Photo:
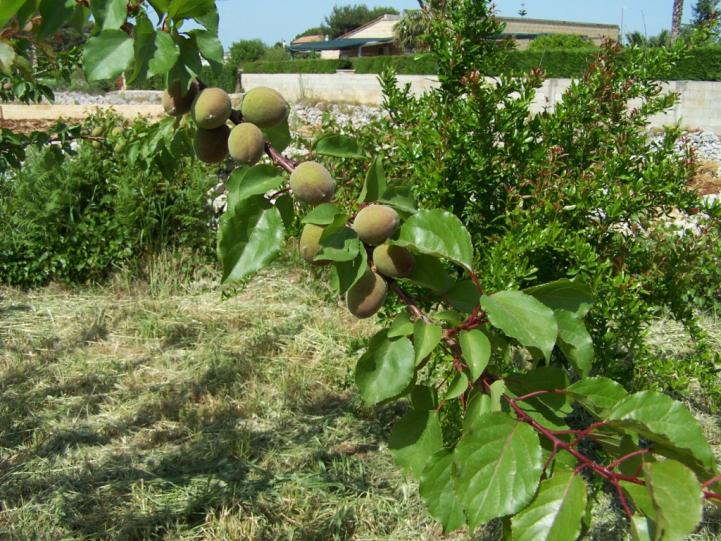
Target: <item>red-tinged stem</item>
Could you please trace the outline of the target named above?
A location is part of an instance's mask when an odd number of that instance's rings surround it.
[[[275,165],[285,170],[286,172],[291,173],[295,170],[296,166],[295,162],[284,156],[273,147],[269,144],[266,144],[265,150],[267,155],[269,156],[274,164]]]
[[[414,317],[423,321],[428,324],[432,324],[432,321],[419,307],[413,298],[398,285],[398,283],[393,280],[388,280],[388,286],[403,302]]]
[[[619,458],[611,463],[606,467],[611,470],[612,470],[624,462],[638,456],[646,454],[650,452],[650,450],[646,448],[640,449],[627,454]]]
[[[516,401],[526,401],[536,397],[551,394],[566,394],[566,390],[540,390],[515,398]]]
[[[721,475],[717,475],[703,483],[702,486],[705,488],[710,486],[719,481],[721,481]]]

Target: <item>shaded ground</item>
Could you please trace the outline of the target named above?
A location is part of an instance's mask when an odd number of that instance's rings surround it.
[[[395,540],[472,539],[466,532],[444,538],[419,503],[416,486],[403,477],[394,466],[384,442],[402,406],[368,409],[361,406],[354,389],[352,369],[365,337],[373,330],[372,323],[355,322],[324,287],[311,286],[311,272],[278,268],[259,277],[233,299],[220,303],[213,270],[189,274],[184,266],[166,261],[151,269],[148,283],[125,282],[122,277],[103,289],[71,291],[51,287],[28,293],[0,289],[0,539],[82,539]],[[620,524],[610,505],[595,518],[592,539],[622,539]],[[498,530],[478,531],[473,539],[498,539]],[[662,349],[683,340],[682,331],[673,328],[673,338]],[[710,529],[696,538],[715,539]]]

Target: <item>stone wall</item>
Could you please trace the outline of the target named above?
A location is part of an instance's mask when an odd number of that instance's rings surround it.
[[[290,102],[305,101],[316,101],[339,102],[355,104],[378,105],[382,104],[382,91],[377,76],[372,74],[337,73],[335,74],[242,74],[242,85],[246,91],[259,86],[267,86],[278,89]],[[665,114],[652,118],[652,127],[661,127],[679,122],[684,129],[697,129],[721,133],[721,82],[683,81],[672,81],[664,85],[666,89],[680,93],[681,99],[675,108]],[[562,98],[563,94],[573,82],[569,79],[548,79],[538,93],[533,108],[534,113],[546,107],[554,107]],[[412,91],[418,95],[438,85],[437,77],[432,76],[399,76],[400,85],[410,84]]]

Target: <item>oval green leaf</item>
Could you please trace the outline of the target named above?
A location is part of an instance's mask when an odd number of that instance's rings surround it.
[[[462,331],[459,335],[459,341],[466,365],[468,365],[471,377],[471,381],[475,382],[481,375],[486,368],[489,362],[491,354],[491,344],[487,336],[481,331],[477,329],[469,331]]]
[[[679,460],[698,471],[712,472],[716,470],[714,455],[704,436],[700,426],[692,414],[683,404],[655,391],[643,391],[629,396],[616,405],[609,414],[607,420],[609,424],[615,427],[636,432],[643,437],[657,443],[656,451],[669,457]]]
[[[503,291],[490,296],[482,296],[481,305],[486,312],[492,325],[501,330],[507,335],[518,340],[523,346],[536,348],[542,352],[545,358],[549,361],[558,335],[558,325],[553,311],[535,298],[520,291]]]
[[[538,493],[532,503],[512,519],[512,533],[514,541],[573,541],[578,538],[586,509],[587,497],[586,485],[582,477],[572,471],[558,470],[552,477],[542,482]]]
[[[433,455],[427,464],[421,476],[419,489],[420,495],[432,516],[441,523],[446,534],[460,528],[465,525],[465,516],[462,505],[456,495],[452,474],[453,468],[453,451],[442,449]]]
[[[319,155],[329,156],[342,158],[365,159],[360,146],[356,140],[348,136],[337,134],[323,136],[313,144],[313,150]]]
[[[516,513],[528,504],[536,492],[540,479],[543,463],[542,451],[537,434],[528,424],[518,422],[505,413],[489,413],[474,425],[474,430],[463,435],[454,452],[454,480],[458,497],[465,508],[469,526],[474,528],[496,518]]]
[[[395,424],[389,438],[389,447],[397,464],[403,468],[410,471],[415,478],[419,479],[427,463],[433,454],[443,447],[443,436],[437,412],[430,410],[411,410]]]
[[[367,351],[360,359],[356,368],[355,379],[362,398],[368,405],[374,405],[386,400],[399,396],[405,392],[413,381],[415,374],[415,354],[411,341],[405,337],[390,341],[385,330],[372,338]]]
[[[409,218],[401,227],[398,244],[412,247],[417,251],[424,254],[447,259],[463,267],[470,272],[473,264],[473,248],[470,233],[456,216],[446,211],[438,209],[420,211]]]
[[[218,235],[218,253],[223,269],[222,284],[234,283],[259,270],[269,263],[282,249],[285,231],[282,219],[277,208],[269,206],[263,197],[257,197],[241,200],[231,211],[226,213],[221,220]]]

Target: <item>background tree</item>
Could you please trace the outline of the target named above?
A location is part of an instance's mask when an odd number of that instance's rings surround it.
[[[683,0],[674,0],[672,18],[672,24],[671,35],[672,39],[678,38],[681,32],[682,19],[684,3]]]
[[[671,45],[673,41],[670,30],[662,30],[657,36],[647,36],[640,32],[636,31],[626,34],[626,40],[629,45],[634,46],[657,47],[666,47]]]
[[[250,62],[260,60],[266,52],[268,47],[259,39],[255,39],[251,40],[241,40],[232,44],[229,50],[231,60],[236,66],[246,62]]]
[[[407,10],[404,14],[399,22],[394,29],[394,40],[398,47],[404,50],[410,49],[416,51],[429,49],[427,43],[424,39],[424,35],[428,33],[428,20],[421,10]]]
[[[719,0],[697,0],[697,1],[693,8],[693,17],[692,22],[694,26],[699,26],[710,23],[717,19],[719,14]]]
[[[355,4],[357,5],[339,6],[335,6],[330,14],[325,18],[324,23],[331,38],[335,38],[359,27],[385,14],[400,14],[397,9],[390,7],[384,7],[370,8],[363,4]]]
[[[302,37],[313,35],[324,35],[328,34],[328,28],[324,26],[316,26],[318,27],[313,27],[306,30],[300,33],[295,36],[294,41]]]

